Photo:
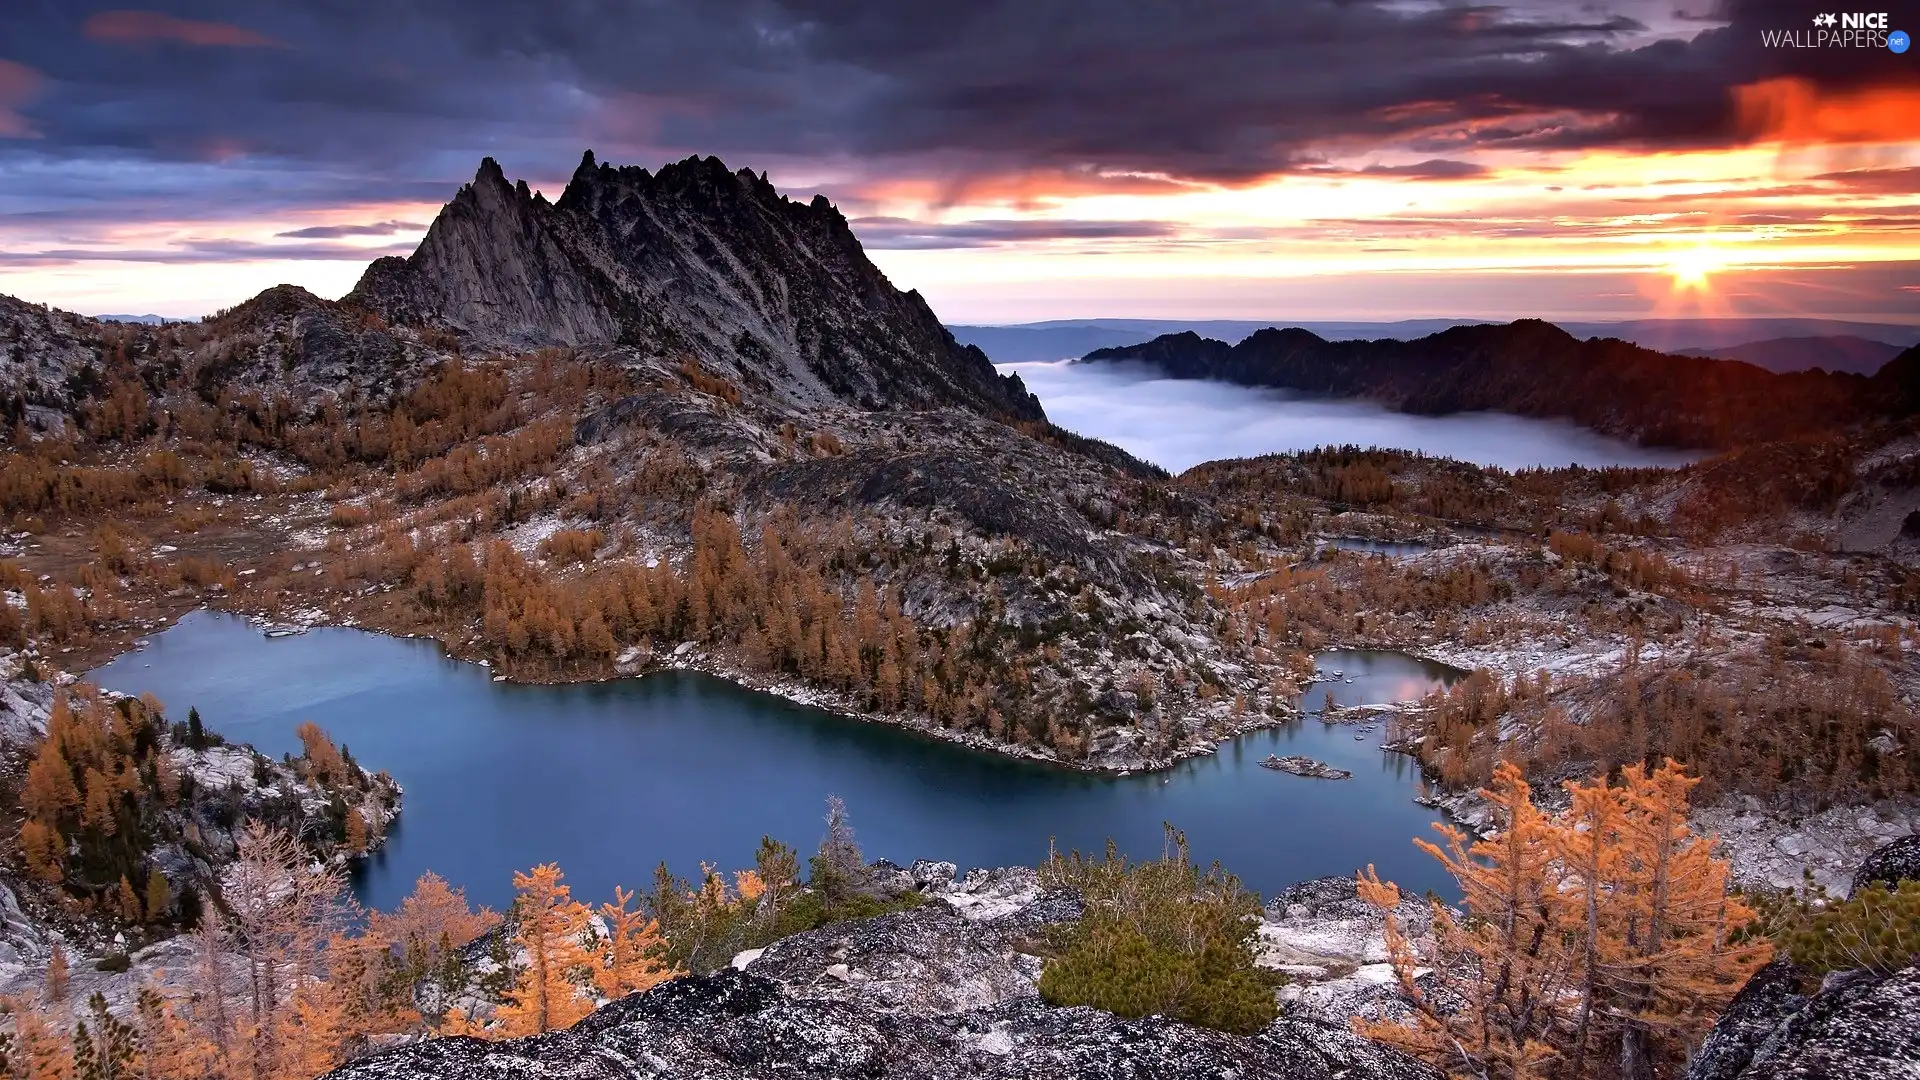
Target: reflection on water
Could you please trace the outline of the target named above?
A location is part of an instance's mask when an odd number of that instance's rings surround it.
[[[1342,536],[1329,538],[1326,543],[1329,547],[1341,550],[1382,555],[1389,558],[1398,558],[1421,554],[1432,549],[1431,545],[1421,542],[1380,540],[1371,538]]]
[[[1306,695],[1305,706],[1317,710],[1323,705],[1326,695],[1331,694],[1339,706],[1372,705],[1417,700],[1435,688],[1450,685],[1464,673],[1446,665],[1397,652],[1357,649],[1336,649],[1322,652],[1315,657],[1315,681]],[[1403,755],[1388,755],[1404,761]]]
[[[1198,859],[1218,859],[1263,893],[1309,877],[1351,873],[1369,861],[1410,889],[1451,891],[1451,883],[1410,841],[1428,833],[1437,815],[1411,802],[1420,778],[1408,758],[1379,750],[1380,733],[1306,720],[1229,741],[1218,752],[1152,775],[1094,776],[980,753],[879,725],[838,717],[698,674],[673,672],[593,684],[548,687],[493,684],[485,669],[446,659],[433,644],[337,628],[271,641],[235,617],[199,612],[93,674],[107,688],[157,694],[175,716],[196,705],[212,728],[273,755],[299,751],[292,730],[301,719],[315,719],[369,767],[388,769],[407,789],[401,826],[355,882],[364,903],[389,908],[429,867],[495,908],[509,901],[511,871],[557,860],[582,897],[607,897],[615,884],[642,885],[659,860],[688,875],[705,859],[728,867],[747,866],[762,833],[809,851],[820,840],[823,799],[831,792],[845,797],[868,857],[949,859],[965,867],[1037,862],[1049,846],[1097,850],[1111,836],[1132,856],[1158,855],[1163,821],[1185,829]],[[1343,704],[1417,697],[1450,676],[1446,669],[1396,654],[1336,650],[1320,658]],[[1350,781],[1306,780],[1257,767],[1269,753],[1307,755],[1354,772]]]

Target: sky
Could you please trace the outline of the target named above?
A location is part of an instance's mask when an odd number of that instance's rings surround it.
[[[1540,316],[1589,319],[1773,314],[1920,322],[1920,51],[1887,48],[1895,30],[1920,31],[1920,5],[1886,12],[1887,27],[1820,44],[1834,0],[1534,0],[1481,4],[1431,0],[981,0],[943,5],[853,0],[280,0],[175,0],[134,8],[81,0],[8,0],[0,6],[0,291],[84,312],[200,316],[285,281],[337,298],[375,256],[407,253],[483,155],[555,198],[586,148],[606,162],[655,166],[698,153],[764,172],[786,194],[831,197],[896,286],[919,289],[947,322],[1000,323],[1079,317],[1371,319]]]

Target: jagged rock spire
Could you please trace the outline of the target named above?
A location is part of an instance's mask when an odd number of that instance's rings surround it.
[[[560,199],[551,204],[509,181],[491,156],[439,215],[413,256],[372,264],[348,300],[395,323],[447,326],[488,343],[507,346],[617,344],[669,359],[690,355],[712,368],[734,371],[748,384],[797,399],[836,399],[867,407],[964,407],[1011,419],[1041,419],[1040,406],[1014,376],[1001,377],[981,351],[957,344],[917,292],[899,292],[867,258],[843,215],[822,195],[802,204],[780,195],[761,172],[731,171],[718,157],[691,157],[658,170],[607,166],[587,149]]]

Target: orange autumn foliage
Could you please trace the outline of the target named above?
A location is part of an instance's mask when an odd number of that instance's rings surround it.
[[[1412,1023],[1356,1021],[1356,1028],[1454,1075],[1513,1080],[1615,1076],[1639,1080],[1677,1068],[1733,994],[1771,954],[1768,943],[1736,940],[1756,915],[1728,891],[1728,863],[1712,855],[1713,840],[1692,835],[1687,826],[1688,795],[1695,783],[1671,760],[1658,770],[1626,768],[1617,787],[1600,780],[1568,784],[1571,808],[1552,817],[1536,808],[1518,766],[1502,762],[1484,796],[1502,825],[1496,836],[1470,844],[1459,829],[1439,825],[1446,846],[1416,840],[1460,882],[1464,917],[1435,902],[1430,942],[1423,948],[1406,935],[1396,916],[1400,892],[1369,869],[1358,881],[1361,897],[1386,913],[1389,958],[1413,1011]],[[1432,990],[1415,983],[1415,973],[1431,968]]]
[[[666,944],[657,921],[636,910],[629,910],[628,906],[635,896],[634,892],[615,886],[615,903],[601,905],[600,910],[609,938],[605,962],[593,969],[594,983],[604,997],[615,999],[651,988],[679,974],[660,960]]]
[[[595,959],[583,943],[591,914],[584,904],[574,900],[557,864],[543,864],[513,878],[519,894],[515,902],[516,942],[525,955],[526,965],[484,1034],[491,1038],[510,1038],[566,1028],[588,1015],[594,1004],[581,985],[581,974],[595,968]]]

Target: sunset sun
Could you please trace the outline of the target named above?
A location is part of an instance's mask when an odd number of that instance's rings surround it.
[[[1665,271],[1669,276],[1676,291],[1707,291],[1711,289],[1712,276],[1727,267],[1727,261],[1723,253],[1708,245],[1702,244],[1686,248],[1677,249],[1670,253],[1665,264]]]

